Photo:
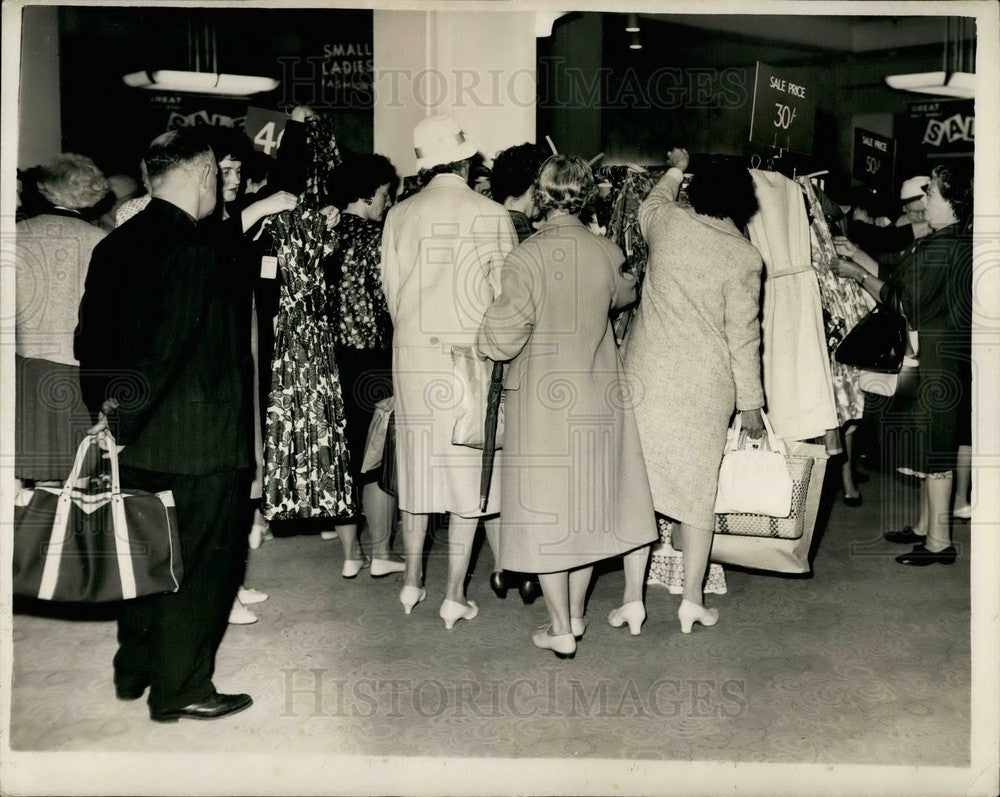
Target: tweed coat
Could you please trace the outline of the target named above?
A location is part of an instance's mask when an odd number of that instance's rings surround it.
[[[399,508],[412,513],[453,512],[465,517],[479,516],[481,450],[451,444],[458,403],[453,377],[452,346],[471,346],[484,313],[495,295],[504,258],[517,242],[508,212],[500,205],[472,190],[458,174],[438,174],[420,192],[389,209],[382,237],[382,282],[393,327],[393,384],[395,399]],[[497,469],[486,515],[497,512],[499,492]]]
[[[626,372],[636,403],[635,412],[656,511],[699,528],[714,529],[714,502],[728,425],[733,411],[757,409],[764,404],[760,372],[760,325],[758,319],[762,259],[756,248],[740,235],[733,222],[705,216],[674,203],[683,175],[673,168],[664,175],[640,207],[638,220],[650,250],[641,301],[629,335],[625,357]]]
[[[610,311],[634,301],[634,283],[621,276],[624,255],[614,243],[589,231],[574,215],[551,219],[507,257],[501,276],[502,292],[486,312],[477,340],[478,351],[499,362],[513,358],[505,379],[506,397],[504,452],[501,468],[500,565],[507,569],[526,572],[553,572],[575,568],[628,551],[658,539],[653,510],[637,429],[609,316]]]

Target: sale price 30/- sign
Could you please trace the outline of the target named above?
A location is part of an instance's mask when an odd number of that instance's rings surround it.
[[[807,154],[812,154],[816,106],[812,90],[790,70],[779,70],[758,61],[756,68],[756,74],[749,140],[760,145]]]

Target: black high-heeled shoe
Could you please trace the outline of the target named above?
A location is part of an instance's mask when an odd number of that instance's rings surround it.
[[[490,584],[491,588],[499,599],[505,599],[509,585],[506,584],[504,571],[500,571],[494,571],[490,577]]]
[[[533,578],[526,578],[520,585],[518,590],[523,602],[527,605],[531,605],[536,599],[542,595],[542,591],[539,581]]]

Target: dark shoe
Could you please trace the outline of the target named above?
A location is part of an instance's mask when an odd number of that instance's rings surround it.
[[[505,581],[504,570],[492,572],[490,579],[490,586],[498,598],[505,599],[507,593],[508,587]]]
[[[533,578],[528,578],[523,581],[519,587],[519,594],[525,604],[528,605],[532,604],[536,599],[542,595],[541,587],[539,582]]]
[[[209,720],[224,717],[244,710],[252,705],[252,698],[246,694],[229,695],[214,693],[203,701],[191,704],[182,708],[157,711],[151,709],[151,719],[158,722],[174,722],[182,718],[186,719]]]
[[[144,695],[146,686],[142,685],[131,685],[115,684],[116,697],[120,700],[125,701],[134,701],[139,699]]]
[[[916,534],[910,526],[906,526],[901,530],[886,532],[883,538],[888,542],[896,544],[910,544],[910,545],[923,543],[926,539],[926,535],[922,535]]]
[[[911,552],[896,557],[897,563],[914,566],[927,566],[933,564],[951,565],[957,560],[957,551],[954,545],[948,547],[939,552],[930,552],[923,544],[917,544]]]
[[[844,495],[843,501],[845,505],[852,508],[856,508],[861,506],[863,502],[863,496],[860,494],[856,496],[850,496]]]

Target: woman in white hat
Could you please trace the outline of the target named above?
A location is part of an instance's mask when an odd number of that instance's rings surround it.
[[[464,597],[464,583],[479,517],[498,512],[499,494],[496,475],[486,513],[479,511],[481,451],[451,444],[457,409],[453,381],[452,346],[472,346],[478,326],[499,285],[499,272],[507,253],[514,248],[517,238],[505,208],[468,187],[470,160],[478,148],[449,115],[432,115],[420,121],[414,129],[414,148],[423,189],[389,210],[383,235],[382,281],[394,330],[392,361],[397,446],[398,488],[406,562],[405,583],[399,597],[406,613],[427,596],[422,584],[423,549],[429,514],[449,513],[449,562],[446,594],[439,613],[449,630],[459,618],[470,620],[479,612],[475,604]]]

